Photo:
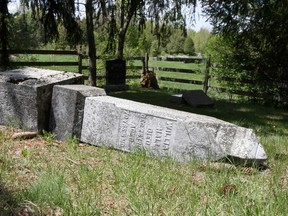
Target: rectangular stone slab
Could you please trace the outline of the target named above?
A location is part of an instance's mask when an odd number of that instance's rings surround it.
[[[131,101],[107,96],[103,97],[87,97],[85,103],[84,114],[81,137],[81,141],[98,146],[105,146],[110,147],[124,151],[144,150],[150,154],[161,157],[171,157],[180,162],[187,162],[193,160],[218,160],[230,156],[236,157],[242,159],[263,161],[267,158],[264,150],[252,130],[240,127],[230,123],[214,118],[175,110]]]
[[[61,71],[57,71],[44,69],[32,68],[27,67],[27,68],[18,69],[2,72],[0,74],[0,96],[1,100],[0,107],[0,124],[21,128],[25,130],[34,131],[48,130],[49,118],[53,85],[58,84],[81,84],[84,82],[83,75]]]
[[[56,135],[57,140],[65,141],[70,139],[74,137],[80,139],[82,127],[83,116],[84,112],[85,98],[93,96],[105,96],[106,92],[103,89],[90,86],[80,85],[54,85],[51,106],[51,112],[50,117],[49,130]]]

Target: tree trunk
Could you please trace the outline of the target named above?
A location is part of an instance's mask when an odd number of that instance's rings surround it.
[[[124,49],[125,39],[126,31],[125,33],[123,29],[119,34],[118,37],[118,42],[117,55],[118,59],[119,59],[123,60],[124,56]]]
[[[94,34],[93,14],[93,0],[86,0],[86,20],[87,38],[88,46],[89,52],[88,50],[89,64],[89,77],[90,85],[92,86],[96,86],[96,48]]]
[[[8,0],[1,0],[0,3],[0,38],[2,51],[0,57],[1,55],[0,62],[0,68],[2,68],[5,70],[9,65],[9,61],[8,48],[8,33],[7,24],[8,12]]]

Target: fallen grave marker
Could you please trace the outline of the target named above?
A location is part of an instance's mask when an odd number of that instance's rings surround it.
[[[169,156],[180,162],[187,162],[193,160],[217,160],[225,158],[229,156],[236,157],[248,161],[263,162],[267,157],[265,152],[258,140],[252,129],[243,128],[227,122],[211,117],[184,112],[156,106],[106,96],[104,97],[90,97],[86,98],[81,137],[81,141],[98,146],[106,146],[128,152],[138,150],[144,150],[153,155],[163,157]]]

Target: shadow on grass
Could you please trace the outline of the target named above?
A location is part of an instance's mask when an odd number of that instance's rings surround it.
[[[16,200],[15,202],[15,197],[13,197],[9,191],[9,190],[2,185],[4,185],[1,179],[0,180],[0,215],[3,216],[14,215],[18,215],[15,210]]]
[[[212,98],[215,102],[215,107],[199,107],[195,108],[185,104],[177,104],[169,102],[170,97],[173,93],[160,90],[158,91],[145,89],[143,90],[133,90],[125,92],[110,93],[111,96],[122,98],[145,103],[151,104],[174,109],[193,113],[211,116],[217,118],[245,127],[254,129],[258,134],[265,135],[277,134],[278,135],[288,135],[288,114],[285,110],[262,106],[261,105],[242,102],[232,102],[224,100]]]

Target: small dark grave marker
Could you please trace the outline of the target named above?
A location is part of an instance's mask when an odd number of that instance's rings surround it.
[[[210,97],[205,94],[202,90],[188,90],[190,91],[185,91],[182,96],[184,101],[188,104],[194,107],[212,106],[214,105],[214,103]]]
[[[174,103],[181,104],[186,102],[183,100],[182,94],[176,94],[171,96],[169,101],[172,103]]]
[[[106,85],[125,85],[126,81],[126,61],[117,59],[115,60],[110,60],[106,61]]]

